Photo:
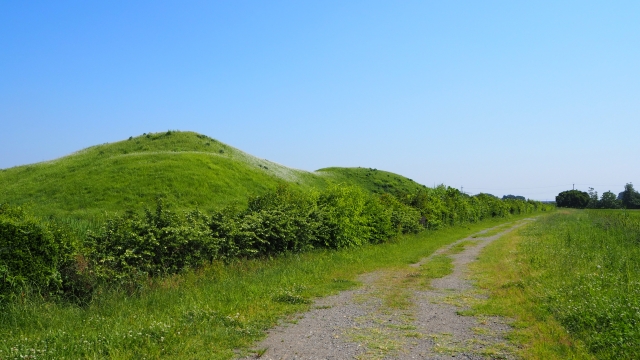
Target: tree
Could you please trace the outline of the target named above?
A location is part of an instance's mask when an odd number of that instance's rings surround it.
[[[587,206],[589,208],[598,208],[599,206],[598,194],[597,191],[594,190],[594,188],[590,187],[588,192],[589,196],[589,202]]]
[[[558,207],[581,208],[585,208],[589,204],[590,198],[589,193],[577,190],[568,190],[560,193],[556,197],[556,203]]]
[[[603,193],[601,199],[599,203],[599,207],[606,209],[617,209],[621,208],[622,204],[620,200],[618,200],[616,195],[610,191],[608,191]]]
[[[640,195],[633,187],[633,183],[629,183],[625,185],[625,190],[621,194],[621,198],[622,204],[625,208],[630,209],[640,209]]]

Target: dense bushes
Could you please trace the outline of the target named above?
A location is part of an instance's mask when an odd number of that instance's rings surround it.
[[[284,185],[268,193],[249,199],[246,209],[229,208],[206,215],[198,210],[180,213],[171,211],[162,200],[158,200],[155,210],[147,210],[142,214],[131,212],[109,218],[98,231],[88,233],[82,247],[54,222],[42,223],[20,211],[6,206],[0,208],[0,273],[0,294],[10,294],[26,284],[54,292],[63,292],[67,295],[85,301],[99,286],[108,284],[134,290],[151,277],[177,273],[186,268],[196,268],[213,260],[229,261],[233,259],[267,256],[288,252],[299,252],[317,248],[345,248],[385,242],[399,234],[417,232],[425,228],[432,229],[469,222],[475,222],[490,217],[499,217],[547,209],[544,205],[534,201],[509,200],[503,201],[490,195],[468,196],[455,189],[442,186],[398,197],[387,194],[374,195],[354,186],[333,186],[323,191],[296,191]]]
[[[166,209],[162,200],[158,200],[155,211],[146,210],[143,217],[131,212],[123,216],[117,216],[107,220],[98,234],[89,233],[87,240],[89,265],[89,271],[101,282],[129,283],[136,278],[175,273],[186,267],[194,267],[214,259],[218,251],[219,245],[216,238],[212,237],[208,217],[197,210],[182,214],[176,214]]]
[[[277,253],[306,251],[318,243],[317,234],[319,229],[318,214],[316,202],[317,193],[302,193],[290,191],[287,187],[281,186],[272,192],[250,199],[248,207],[245,211],[238,212],[230,208],[214,213],[210,220],[209,225],[213,235],[221,245],[217,257],[221,259],[230,259],[240,257],[262,256]]]
[[[73,260],[73,256],[77,242],[65,228],[53,222],[44,222],[26,213],[21,207],[10,207],[3,203],[0,207],[0,300],[8,298],[23,292],[28,288],[36,289],[46,296],[58,294],[63,288],[63,274]]]
[[[501,200],[493,195],[483,194],[472,196],[465,194],[454,188],[441,185],[434,188],[425,188],[414,194],[409,194],[402,197],[405,203],[418,210],[423,218],[424,226],[430,229],[438,229],[445,226],[452,226],[463,223],[475,222],[494,217],[504,217],[510,214],[523,214],[551,210],[553,206],[531,200],[525,201],[514,199]]]

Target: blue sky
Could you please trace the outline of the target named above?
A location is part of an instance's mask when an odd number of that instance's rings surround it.
[[[640,2],[384,1],[239,1],[165,2],[13,1],[0,0],[0,169],[56,158],[95,144],[121,140],[147,132],[185,129],[203,133],[257,156],[292,167],[309,170],[332,166],[363,166],[396,172],[429,186],[441,183],[472,193],[515,194],[541,200],[553,199],[560,191],[572,188],[620,192],[627,181],[640,185]]]

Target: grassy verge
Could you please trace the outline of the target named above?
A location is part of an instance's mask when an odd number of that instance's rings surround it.
[[[470,268],[475,275],[479,288],[488,292],[490,296],[488,300],[476,303],[471,311],[465,312],[466,315],[494,315],[507,317],[516,320],[513,324],[514,330],[510,333],[509,338],[520,350],[520,355],[526,359],[590,359],[583,345],[576,342],[556,320],[536,301],[537,295],[534,289],[525,285],[533,275],[532,270],[523,259],[524,255],[519,248],[524,238],[520,230],[506,235],[495,241],[484,249],[478,261],[470,264]]]
[[[518,232],[507,235],[487,247],[477,263],[473,265],[479,285],[491,294],[490,299],[474,306],[472,314],[500,315],[515,319],[511,340],[521,347],[521,355],[527,359],[633,359],[640,355],[640,335],[638,331],[640,296],[637,285],[640,279],[640,249],[636,241],[640,233],[640,213],[607,211],[564,211],[546,216]]]
[[[309,308],[312,299],[356,286],[356,275],[380,269],[405,266],[427,256],[440,247],[485,228],[514,219],[496,219],[466,226],[402,237],[390,243],[338,251],[321,251],[283,256],[272,259],[241,261],[227,265],[216,263],[194,272],[155,281],[137,297],[130,297],[120,293],[106,294],[86,308],[60,304],[45,303],[28,300],[8,305],[0,311],[0,357],[9,359],[30,356],[46,359],[75,358],[112,358],[116,359],[149,358],[203,358],[226,359],[233,357],[236,349],[248,348],[281,319]]]

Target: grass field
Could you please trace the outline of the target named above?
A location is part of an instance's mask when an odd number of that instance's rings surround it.
[[[489,301],[475,307],[474,312],[508,316],[517,319],[512,340],[520,345],[524,358],[541,359],[638,359],[640,353],[640,212],[608,210],[566,210],[546,216],[518,233],[504,237],[487,249],[476,266],[479,284],[493,295]]]

